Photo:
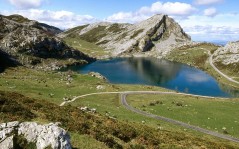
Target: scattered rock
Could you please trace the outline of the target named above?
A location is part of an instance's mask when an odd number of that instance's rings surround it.
[[[80,110],[85,112],[86,111],[90,110],[89,109],[89,108],[85,106],[86,107],[80,107]]]
[[[91,113],[96,113],[96,108],[93,108],[91,109],[90,110]]]
[[[97,72],[90,72],[89,75],[93,77],[98,78],[102,80],[107,80],[104,76]]]
[[[101,85],[99,85],[95,88],[98,90],[104,90],[105,88],[105,86]]]
[[[78,108],[82,111],[92,113],[96,113],[96,108],[93,108],[91,109],[86,106],[84,107],[83,107]]]
[[[69,97],[63,97],[63,101],[68,101],[72,99]]]

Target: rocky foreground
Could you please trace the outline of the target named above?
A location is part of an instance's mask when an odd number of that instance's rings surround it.
[[[57,127],[57,123],[52,123],[44,125],[40,125],[34,122],[25,122],[21,123],[17,121],[13,121],[15,122],[4,123],[0,124],[0,148],[5,149],[9,149],[21,147],[24,148],[28,145],[35,146],[35,148],[40,149],[45,149],[46,147],[50,147],[53,149],[71,149],[70,138],[66,131],[58,126]],[[25,145],[23,146],[20,145]]]

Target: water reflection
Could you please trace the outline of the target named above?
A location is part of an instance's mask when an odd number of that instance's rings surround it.
[[[135,70],[138,75],[140,75],[144,78],[152,83],[156,83],[160,84],[168,82],[170,80],[176,77],[181,67],[181,65],[175,64],[171,62],[164,60],[157,59],[153,58],[128,58],[127,60],[126,58],[127,65],[131,66],[131,68]]]
[[[209,78],[201,72],[192,72],[188,74],[185,75],[187,76],[185,76],[188,82],[196,83],[200,83],[209,81]]]
[[[165,60],[161,60],[154,58],[114,58],[116,59],[98,61],[82,67],[74,67],[73,69],[81,72],[82,73],[87,73],[93,71],[98,72],[105,76],[111,83],[141,84],[159,86],[170,89],[188,93],[209,96],[217,96],[224,97],[239,96],[237,91],[232,89],[228,87],[224,87],[220,86],[216,80],[212,77],[206,73],[200,70],[183,64],[172,62]]]

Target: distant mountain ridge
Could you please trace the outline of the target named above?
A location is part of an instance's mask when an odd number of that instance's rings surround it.
[[[0,49],[13,57],[20,63],[24,65],[28,65],[32,66],[46,62],[52,63],[54,60],[54,63],[59,63],[58,60],[62,60],[68,64],[73,63],[80,63],[84,61],[92,61],[93,59],[78,50],[74,49],[68,45],[59,38],[55,36],[55,35],[63,31],[55,27],[42,23],[35,21],[30,20],[19,15],[15,15],[7,16],[0,15]],[[65,61],[69,59],[71,61]]]
[[[113,56],[128,54],[145,53],[152,55],[164,56],[174,48],[181,45],[191,42],[191,37],[185,33],[178,23],[171,18],[166,15],[160,14],[161,15],[156,15],[148,19],[138,23],[134,24],[124,24],[103,22],[86,25],[77,27],[66,31],[59,34],[58,36],[62,38],[73,37],[78,37],[83,40],[96,44],[108,51],[110,51]]]

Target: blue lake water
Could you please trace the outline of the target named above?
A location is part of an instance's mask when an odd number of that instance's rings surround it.
[[[213,77],[206,73],[200,70],[181,63],[171,62],[166,60],[162,60],[154,58],[116,58],[108,60],[100,60],[90,64],[84,66],[78,67],[72,67],[71,69],[82,73],[97,72],[101,74],[107,78],[111,83],[124,84],[137,84],[158,86],[163,87],[169,89],[176,90],[180,92],[184,92],[192,94],[209,96],[226,97],[234,97],[239,96],[239,91],[234,90],[224,86],[219,85],[217,81]]]

